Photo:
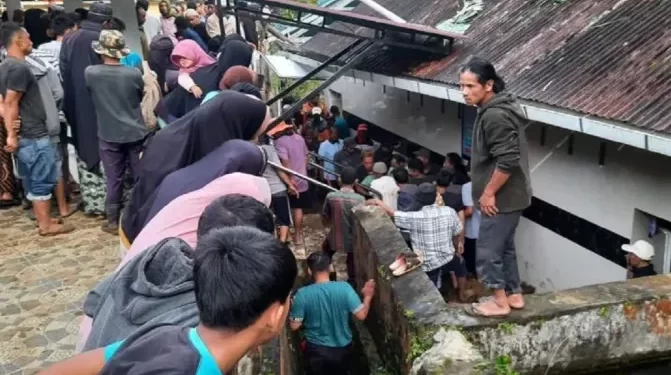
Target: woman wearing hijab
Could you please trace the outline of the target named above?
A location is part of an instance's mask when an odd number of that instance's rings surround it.
[[[122,255],[122,259],[115,272],[121,268],[145,250],[167,238],[176,237],[183,240],[194,249],[196,249],[198,224],[201,216],[206,207],[215,200],[220,197],[233,194],[240,194],[253,198],[269,207],[271,200],[271,194],[267,181],[263,178],[241,173],[231,173],[218,178],[198,190],[180,196],[169,203],[149,222],[139,235],[131,248]],[[92,319],[85,315],[81,323],[77,347],[81,348],[88,339],[93,323]]]
[[[230,139],[255,140],[264,132],[271,120],[267,106],[259,100],[233,91],[225,91],[201,107],[157,133],[149,143],[144,152],[139,167],[139,177],[122,218],[122,226],[120,235],[123,245],[128,248],[140,231],[151,208],[151,202],[147,201],[166,176],[175,171],[195,163]]]
[[[256,79],[256,73],[250,68],[242,66],[233,66],[226,72],[219,83],[219,90],[209,92],[203,99],[201,105],[215,97],[220,91],[233,89],[234,86],[245,83],[254,86]],[[251,94],[246,89],[236,91],[247,94]],[[236,87],[242,87],[241,85]]]
[[[196,85],[190,75],[194,72],[199,69],[216,63],[216,60],[210,56],[204,51],[192,40],[181,40],[175,47],[172,53],[171,58],[172,63],[179,67],[179,71],[178,84],[198,99],[203,93],[198,85]]]
[[[239,35],[235,34],[226,37],[220,49],[220,53],[216,64],[209,65],[198,69],[190,75],[196,85],[205,93],[216,90],[221,79],[228,69],[234,66],[250,66],[252,58],[252,48]],[[172,118],[179,119],[199,106],[203,98],[197,98],[182,87],[177,87],[162,99],[156,110],[157,115],[170,124]]]
[[[151,70],[155,72],[163,94],[166,95],[177,82],[178,72],[179,68],[171,62],[171,56],[175,46],[169,36],[159,35],[152,39],[149,49],[149,54],[148,63]]]
[[[144,224],[148,223],[160,210],[177,197],[201,188],[216,178],[235,172],[239,172],[258,176],[262,174],[266,165],[266,157],[264,152],[252,142],[235,139],[226,142],[194,164],[178,170],[166,176],[153,195],[152,199],[151,208]]]

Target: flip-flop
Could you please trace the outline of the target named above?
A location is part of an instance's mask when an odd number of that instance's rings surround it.
[[[51,224],[62,224],[63,222],[64,221],[60,218],[51,218]],[[36,228],[39,228],[39,223],[36,221],[34,221],[34,224]]]
[[[39,235],[43,237],[50,237],[69,233],[75,230],[75,227],[67,224],[62,224],[62,226],[60,230],[51,232],[50,231],[46,232],[44,232],[40,230],[38,232]]]
[[[411,256],[404,256],[405,262],[405,266],[406,267],[402,266],[393,271],[392,274],[397,277],[402,276],[418,268],[423,264],[423,260],[418,255],[417,257]]]
[[[497,314],[489,315],[485,314],[480,310],[478,309],[477,305],[480,304],[473,303],[465,308],[465,312],[469,315],[476,317],[492,318],[499,319],[508,317],[510,314],[510,312],[503,314]]]
[[[398,254],[394,262],[389,266],[389,268],[391,271],[395,271],[397,269],[402,265],[405,263],[405,258],[404,254]]]

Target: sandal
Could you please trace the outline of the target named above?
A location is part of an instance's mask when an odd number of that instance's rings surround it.
[[[510,311],[492,314],[488,314],[480,309],[480,305],[485,303],[474,303],[467,307],[466,306],[465,312],[470,315],[475,317],[496,318],[504,318],[510,316]]]
[[[64,221],[60,218],[51,218],[51,224],[62,224],[63,222]],[[34,221],[34,224],[36,228],[39,228],[39,223],[36,221]]]
[[[38,234],[41,236],[46,237],[50,237],[69,233],[75,230],[74,226],[73,226],[66,224],[53,224],[58,226],[57,229],[53,230],[51,225],[49,229],[45,230],[47,231],[38,230]]]
[[[392,272],[393,276],[399,277],[408,273],[420,267],[423,263],[423,259],[418,255],[413,253],[414,254],[402,254],[404,261],[401,262],[401,265]]]
[[[396,259],[395,260],[389,267],[389,268],[391,271],[395,271],[397,269],[402,265],[405,264],[405,259],[404,254],[400,253],[402,254],[397,255]]]

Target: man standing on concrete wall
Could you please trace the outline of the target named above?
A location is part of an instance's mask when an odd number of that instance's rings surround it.
[[[482,215],[476,254],[477,273],[484,285],[494,291],[494,296],[486,301],[472,306],[472,313],[481,316],[507,316],[512,309],[524,308],[524,300],[522,296],[514,242],[515,232],[523,210],[530,206],[532,194],[528,161],[528,148],[525,132],[526,119],[523,111],[513,95],[505,92],[505,83],[497,74],[492,64],[484,59],[473,58],[462,67],[460,75],[460,85],[466,104],[479,107],[474,129],[471,162],[473,200],[479,203]]]

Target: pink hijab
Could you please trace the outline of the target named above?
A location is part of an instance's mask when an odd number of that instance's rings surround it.
[[[271,200],[271,193],[268,183],[264,178],[236,172],[217,178],[199,190],[180,196],[172,201],[162,209],[158,213],[143,229],[121,261],[115,272],[146,249],[166,238],[179,237],[195,249],[197,241],[197,231],[199,218],[204,210],[211,202],[220,197],[231,194],[241,194],[254,198],[269,207]],[[81,323],[76,349],[76,353],[81,351],[90,333],[92,325],[92,319],[85,315]]]
[[[194,41],[189,39],[185,39],[177,43],[174,48],[170,58],[171,62],[176,66],[180,68],[180,73],[192,73],[199,68],[214,64],[216,60],[210,56]],[[183,58],[194,62],[194,65],[188,68],[181,67],[179,60]]]

